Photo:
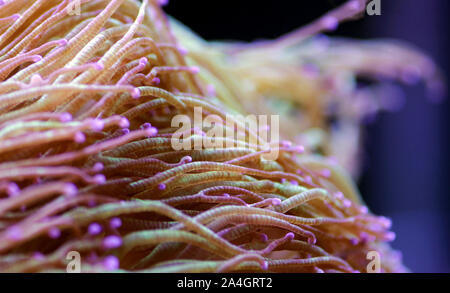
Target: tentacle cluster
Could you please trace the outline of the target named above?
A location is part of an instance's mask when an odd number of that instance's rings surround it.
[[[360,97],[362,101],[373,101],[372,97],[360,96],[360,91],[339,82],[345,74],[350,80],[367,68],[377,74],[390,73],[389,66],[403,69],[401,60],[375,53],[389,45],[338,41],[321,50],[314,34],[329,28],[330,20],[339,21],[358,14],[364,1],[351,1],[311,26],[273,42],[254,45],[209,44],[195,36],[180,24],[167,18],[156,0],[82,0],[80,14],[72,14],[75,0],[5,0],[0,7],[0,272],[66,271],[68,251],[81,253],[82,272],[121,271],[168,272],[345,272],[366,271],[368,251],[380,251],[383,272],[405,271],[398,254],[385,243],[394,239],[389,219],[371,214],[362,202],[350,176],[328,156],[334,154],[347,167],[348,154],[336,154],[346,130],[335,133],[324,124],[328,117],[325,109],[332,101],[348,111],[339,114],[353,132],[366,112],[347,107],[350,98],[339,100],[337,96]],[[305,114],[295,122],[295,127],[281,128],[281,136],[294,142],[280,141],[270,147],[280,151],[277,160],[266,160],[257,134],[244,127],[247,137],[257,137],[254,144],[239,138],[231,139],[234,146],[221,149],[207,148],[175,151],[170,142],[176,129],[170,123],[177,114],[193,115],[195,107],[202,107],[204,115],[215,114],[224,122],[228,114],[258,113],[256,105],[267,105],[267,97],[297,102]],[[194,145],[209,138],[206,129],[186,129],[184,140]],[[421,68],[432,66],[430,61],[418,53],[395,46],[393,50],[412,53],[406,56]],[[315,60],[319,68],[312,77],[306,68],[304,60]],[[289,133],[293,129],[302,139],[298,140]],[[320,139],[321,133],[329,138],[326,144]],[[358,145],[352,139],[350,151]],[[224,136],[215,139],[226,141],[230,139]]]

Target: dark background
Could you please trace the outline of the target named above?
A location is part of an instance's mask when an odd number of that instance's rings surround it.
[[[397,234],[397,238],[392,245],[403,252],[405,264],[414,272],[450,272],[450,215],[449,140],[449,118],[450,110],[448,98],[438,104],[427,99],[424,86],[420,84],[403,88],[406,99],[405,106],[399,112],[380,114],[374,122],[366,127],[366,136],[364,144],[366,155],[363,174],[358,183],[364,198],[374,213],[388,216],[393,219],[393,229]],[[274,38],[290,31],[311,21],[345,1],[331,0],[262,0],[258,1],[246,0],[171,0],[165,11],[187,25],[204,38],[210,40],[238,40],[249,41]],[[362,20],[342,24],[336,32],[331,34],[364,39],[369,38],[393,38],[407,41],[426,51],[441,67],[448,77],[449,70],[448,47],[450,0],[381,0],[382,16],[367,16]]]

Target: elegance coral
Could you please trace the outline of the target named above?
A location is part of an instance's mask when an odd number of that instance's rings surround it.
[[[356,174],[361,119],[369,113],[384,109],[378,96],[355,86],[354,79],[359,75],[382,75],[392,78],[422,69],[418,76],[432,82],[435,78],[434,64],[420,53],[398,44],[323,39],[315,36],[322,31],[334,29],[337,23],[359,15],[365,6],[364,1],[350,1],[308,26],[275,41],[250,44],[207,43],[179,23],[166,17],[158,1],[114,0],[10,0],[0,4],[0,272],[66,271],[68,252],[80,252],[82,272],[127,271],[154,272],[345,272],[366,271],[368,253],[375,250],[381,254],[381,270],[385,272],[405,272],[400,256],[385,243],[394,239],[389,219],[371,214],[363,203],[347,169]],[[170,139],[177,130],[170,122],[178,114],[193,115],[195,107],[201,107],[205,115],[214,114],[223,119],[229,114],[275,114],[296,110],[294,115],[282,115],[280,137],[286,140],[271,146],[280,152],[276,160],[266,160],[260,145],[253,145],[239,138],[231,139],[235,146],[222,149],[208,148],[174,151]],[[185,140],[196,144],[208,137],[207,129],[192,127],[185,134]],[[335,131],[327,122],[331,114],[341,119],[345,127]],[[259,143],[258,135],[243,126],[243,131]],[[338,105],[333,114],[329,110],[331,105]]]

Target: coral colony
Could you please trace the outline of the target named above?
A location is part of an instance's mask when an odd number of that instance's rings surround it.
[[[166,16],[160,7],[164,1],[146,0],[0,0],[0,272],[66,272],[71,256],[78,256],[80,272],[367,272],[368,254],[379,254],[380,272],[401,272],[406,270],[401,261],[400,253],[393,251],[387,243],[395,238],[389,219],[372,214],[361,200],[352,178],[357,176],[361,122],[378,111],[389,109],[395,97],[389,97],[383,79],[404,80],[406,76],[422,80],[431,85],[437,84],[437,70],[427,57],[403,44],[327,38],[320,33],[336,29],[339,23],[363,15],[365,0],[349,1],[309,25],[273,41],[253,43],[207,43],[178,22]],[[203,143],[210,133],[204,124],[186,127],[179,139],[202,147],[173,150],[172,135],[181,130],[171,121],[178,115],[193,117],[195,108],[201,108],[203,116],[215,115],[214,125],[227,129],[226,115],[279,115],[279,140],[268,143],[247,125],[235,123],[230,132],[245,135],[223,136],[217,131],[213,141],[231,140],[231,147],[213,148]],[[360,75],[377,81],[362,87],[355,82]],[[273,149],[277,150],[274,158],[263,157]]]

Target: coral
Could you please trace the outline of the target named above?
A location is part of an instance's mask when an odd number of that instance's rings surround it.
[[[356,87],[355,78],[361,75],[396,78],[413,73],[433,84],[437,71],[430,60],[418,52],[400,44],[316,38],[320,32],[334,29],[338,23],[358,15],[364,7],[364,1],[350,1],[308,26],[274,41],[251,44],[209,43],[200,39],[181,24],[165,15],[157,1],[115,0],[9,0],[0,5],[0,272],[23,272],[66,271],[68,252],[80,252],[82,272],[129,271],[152,272],[345,272],[366,271],[368,251],[379,251],[382,272],[405,272],[398,253],[385,244],[394,238],[389,219],[371,214],[363,203],[348,170],[356,174],[361,120],[369,114],[384,109],[379,96],[370,90]],[[221,129],[225,131],[227,114],[282,114],[280,136],[283,140],[269,146],[278,150],[277,159],[267,161],[259,135],[244,125],[234,124],[257,144],[239,138],[215,137],[221,141],[231,140],[232,147],[173,150],[170,137],[178,130],[171,122],[178,114],[193,116],[196,107],[201,107],[204,115],[217,115]],[[195,144],[209,138],[207,128],[191,127],[184,132],[184,141]],[[336,130],[327,122],[331,116],[338,117],[344,126]],[[79,14],[73,12],[77,1],[81,4]]]

